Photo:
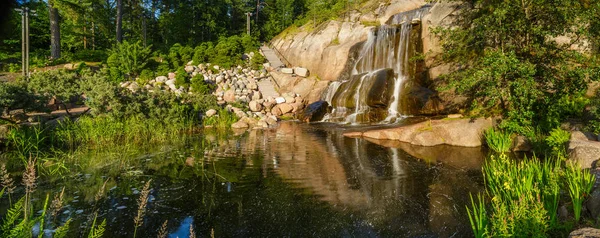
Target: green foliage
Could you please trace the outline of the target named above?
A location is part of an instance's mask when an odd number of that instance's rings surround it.
[[[7,134],[8,143],[8,147],[13,149],[21,159],[25,160],[31,156],[37,155],[41,149],[45,146],[48,138],[48,133],[46,129],[40,126],[20,126],[22,127],[11,128]]]
[[[549,136],[545,138],[545,141],[548,147],[551,148],[553,154],[559,156],[566,156],[567,146],[567,142],[569,141],[570,137],[570,132],[563,130],[560,128],[556,128],[551,131]]]
[[[65,223],[65,224],[59,227],[54,231],[53,238],[65,238],[69,229],[70,224],[72,220],[70,219],[68,219]]]
[[[213,127],[222,129],[231,127],[231,124],[235,123],[237,121],[237,117],[231,112],[225,109],[219,109],[221,110],[217,110],[217,114],[211,117],[204,117],[203,120],[203,125],[206,127]]]
[[[501,155],[497,158],[493,156],[485,163],[483,171],[487,189],[492,201],[491,211],[489,216],[490,222],[489,236],[494,237],[499,236],[544,237],[552,229],[557,228],[555,223],[559,197],[561,173],[560,160],[549,160],[543,163],[536,159],[526,159],[520,163],[510,159],[505,155]]]
[[[471,203],[471,209],[467,206],[467,212],[472,229],[476,238],[481,238],[486,237],[488,226],[488,220],[485,207],[485,203],[483,197],[479,193],[476,200],[479,202],[475,203],[472,195],[470,195]]]
[[[261,68],[266,61],[265,57],[261,54],[259,52],[255,52],[253,57],[251,58],[250,63],[250,67],[257,70]]]
[[[216,85],[212,84],[206,82],[203,75],[199,74],[195,75],[197,76],[192,77],[191,82],[191,86],[192,92],[193,92],[204,95],[205,94],[209,94],[214,90],[215,86]]]
[[[66,57],[72,59],[70,60],[79,61],[98,62],[102,62],[106,60],[108,56],[107,51],[103,50],[99,50],[81,49],[83,50],[79,50],[72,54],[65,56]]]
[[[188,73],[183,69],[185,68],[179,68],[176,73],[175,84],[177,88],[181,87],[182,86],[185,88],[189,87],[189,82],[190,84]]]
[[[106,72],[100,72],[98,73],[84,73],[79,81],[79,85],[81,92],[86,96],[85,104],[92,109],[92,114],[101,114],[109,112],[109,108],[118,108],[121,104],[121,95],[125,89],[120,88],[115,82],[108,79]]]
[[[474,1],[461,12],[456,23],[457,27],[436,29],[441,38],[444,52],[441,58],[444,62],[457,66],[455,71],[443,76],[443,84],[439,88],[454,91],[469,98],[472,113],[484,115],[499,114],[512,123],[511,128],[516,132],[531,130],[534,125],[539,125],[542,131],[550,131],[571,114],[581,113],[581,106],[584,102],[573,95],[582,95],[590,79],[598,79],[597,63],[593,55],[585,54],[572,49],[582,44],[585,37],[597,32],[589,31],[594,22],[590,16],[598,6],[572,0],[558,2],[546,0],[524,2],[518,1]],[[567,35],[574,35],[566,45],[551,39]]]
[[[581,215],[582,208],[584,200],[590,193],[594,185],[595,181],[595,175],[591,174],[588,170],[581,170],[578,165],[569,164],[566,169],[565,176],[569,194],[572,202],[573,210],[576,223],[579,222]]]
[[[78,80],[77,74],[63,70],[52,70],[48,71],[40,72],[32,74],[29,80],[28,85],[29,90],[39,95],[42,95],[48,98],[54,97],[64,105],[74,99],[81,95]]]
[[[4,83],[0,82],[0,114],[6,114],[8,111],[16,109],[22,109],[26,112],[35,111],[44,111],[46,110],[44,106],[45,97],[40,96],[33,93],[28,90],[25,83],[16,82],[8,83]]]
[[[133,43],[123,41],[122,43],[118,44],[110,51],[110,55],[107,60],[108,67],[110,72],[110,76],[116,81],[121,81],[125,79],[135,79],[142,71],[145,67],[151,55],[151,51],[150,47],[143,47],[140,41]]]
[[[504,153],[509,152],[512,145],[512,134],[507,132],[505,132],[498,130],[498,131],[493,128],[491,128],[483,133],[487,144],[489,148],[498,153]]]
[[[141,73],[138,79],[137,78],[137,83],[140,85],[146,85],[147,83],[155,78],[154,72],[148,69],[143,69]]]
[[[105,231],[106,223],[106,219],[103,220],[101,224],[97,225],[96,224],[97,214],[94,218],[90,231],[88,235],[88,238],[101,238],[103,235]]]

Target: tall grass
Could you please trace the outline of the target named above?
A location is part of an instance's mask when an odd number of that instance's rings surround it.
[[[217,114],[211,117],[204,117],[202,122],[205,127],[214,127],[222,129],[224,128],[228,128],[234,123],[237,121],[237,117],[231,112],[225,109],[220,109],[217,113]]]
[[[470,196],[471,200],[471,209],[467,208],[467,212],[472,229],[476,238],[481,238],[486,237],[487,233],[488,225],[488,220],[486,212],[485,203],[484,198],[478,193],[477,200],[476,204],[472,195]]]
[[[487,144],[489,148],[498,153],[504,153],[509,152],[512,145],[512,137],[511,133],[503,132],[499,130],[498,131],[493,128],[490,129],[484,132],[484,136]]]

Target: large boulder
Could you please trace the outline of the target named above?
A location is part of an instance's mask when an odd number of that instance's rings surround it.
[[[309,122],[321,121],[326,114],[327,114],[329,105],[326,101],[318,101],[311,104],[309,104],[299,116],[300,121]]]
[[[600,142],[596,141],[594,137],[579,131],[573,131],[571,135],[568,148],[569,155],[569,159],[572,163],[576,163],[582,168],[590,168],[595,167],[596,162],[600,159]]]
[[[383,140],[395,140],[409,143],[415,145],[426,146],[447,145],[467,147],[478,147],[482,145],[482,136],[484,131],[492,127],[493,123],[492,119],[478,118],[480,119],[454,119],[430,120],[406,126],[394,128],[373,130],[364,132],[360,134],[362,137]]]

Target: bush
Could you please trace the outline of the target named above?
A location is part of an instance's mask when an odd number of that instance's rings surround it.
[[[154,72],[148,69],[144,69],[141,73],[137,81],[140,86],[146,85],[147,83],[155,78]]]
[[[191,88],[193,92],[200,94],[207,94],[211,93],[214,89],[214,85],[208,83],[204,80],[204,76],[200,74],[195,75],[191,80]]]
[[[26,84],[17,82],[5,83],[0,82],[0,114],[5,115],[8,111],[18,109],[22,109],[26,112],[33,111],[46,111],[45,104],[47,98],[35,94],[28,90]]]
[[[563,130],[560,128],[556,128],[551,131],[549,136],[547,137],[546,137],[545,141],[548,147],[551,148],[552,152],[553,155],[566,156],[567,147],[567,143],[570,139],[570,132]]]
[[[182,86],[185,88],[188,88],[189,86],[189,78],[188,73],[183,69],[185,68],[179,68],[176,73],[175,84],[177,87],[178,88]]]
[[[107,62],[111,78],[116,81],[120,81],[134,79],[138,76],[145,67],[148,62],[151,52],[150,46],[144,48],[140,42],[130,43],[124,40],[122,43],[118,44],[110,51],[110,55],[107,60]]]
[[[250,61],[250,67],[257,70],[264,66],[263,65],[263,64],[266,60],[264,56],[258,52],[255,52],[254,55]]]
[[[67,103],[77,99],[77,97],[81,95],[81,91],[79,87],[79,79],[77,74],[60,69],[62,70],[53,70],[35,73],[31,75],[28,84],[29,90],[39,95],[49,98],[54,97],[60,103],[67,108],[66,102]]]

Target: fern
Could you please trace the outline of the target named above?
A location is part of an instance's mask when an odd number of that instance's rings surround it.
[[[24,219],[23,219],[19,222],[20,223],[8,231],[8,234],[3,237],[11,238],[30,237],[31,237],[31,234],[27,235],[26,232],[31,230],[27,228],[31,226],[29,224],[32,222],[28,222]]]
[[[0,229],[2,232],[2,237],[6,237],[10,234],[11,230],[12,227],[22,214],[22,211],[24,202],[24,198],[21,198],[20,200],[13,204],[12,208],[9,209],[2,225]]]
[[[94,221],[91,228],[88,238],[98,238],[102,237],[105,231],[106,221],[106,219],[104,219],[102,223],[96,227],[95,225],[96,221],[96,218],[94,218]]]
[[[62,238],[66,237],[67,233],[69,229],[69,224],[70,226],[71,219],[68,219],[64,225],[62,226],[57,228],[54,233],[53,238]]]

